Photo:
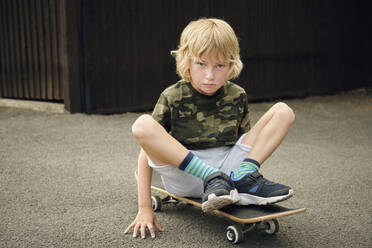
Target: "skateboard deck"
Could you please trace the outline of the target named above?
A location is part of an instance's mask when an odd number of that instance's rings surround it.
[[[288,208],[275,204],[260,206],[255,205],[245,206],[234,205],[232,204],[218,210],[214,210],[212,213],[223,216],[236,223],[226,228],[226,236],[228,240],[234,244],[241,242],[244,238],[244,234],[254,228],[257,228],[269,234],[276,234],[279,230],[279,223],[277,219],[283,217],[305,212],[307,208]],[[160,175],[153,171],[151,189],[166,196],[162,198],[158,195],[152,195],[152,206],[154,211],[160,211],[162,206],[162,205],[171,203],[175,204],[182,202],[195,206],[201,209],[201,198],[196,198],[184,197],[175,195],[168,192],[164,189]]]

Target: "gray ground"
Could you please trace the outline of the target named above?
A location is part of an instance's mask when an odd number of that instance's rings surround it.
[[[133,177],[138,151],[138,147],[130,132],[131,125],[139,114],[131,113],[118,115],[50,114],[0,107],[0,247],[230,247],[224,236],[226,225],[230,223],[224,218],[202,213],[197,209],[184,204],[167,206],[156,216],[166,231],[158,234],[156,239],[134,239],[129,235],[123,235],[124,228],[134,219],[137,212],[136,182]],[[281,146],[263,166],[262,171],[267,178],[290,185],[295,189],[296,196],[282,204],[289,207],[308,207],[307,213],[280,219],[281,231],[275,236],[268,236],[255,231],[248,234],[241,247],[372,247],[372,204],[371,200],[372,174],[372,95],[362,91],[343,95],[290,100],[286,101],[296,112],[296,121],[289,135]],[[254,122],[272,103],[251,104],[252,117]]]

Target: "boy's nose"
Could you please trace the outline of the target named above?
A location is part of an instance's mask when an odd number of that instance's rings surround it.
[[[206,72],[206,79],[209,80],[213,80],[214,79],[214,75],[212,70],[211,69],[207,69]]]

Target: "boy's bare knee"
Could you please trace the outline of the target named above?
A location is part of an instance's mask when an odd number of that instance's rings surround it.
[[[137,120],[133,123],[132,127],[132,131],[133,135],[137,140],[142,139],[146,137],[150,136],[153,129],[153,125],[154,121],[155,121],[151,115],[145,114],[137,118]]]
[[[275,109],[275,113],[280,115],[281,117],[282,118],[290,123],[293,123],[295,119],[295,115],[293,110],[285,103],[281,102],[274,104]]]

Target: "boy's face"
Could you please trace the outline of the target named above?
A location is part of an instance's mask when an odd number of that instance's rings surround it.
[[[200,93],[206,95],[211,96],[215,94],[217,90],[218,90],[223,86],[227,79],[228,73],[230,68],[229,64],[224,63],[219,60],[217,54],[214,53],[207,57],[207,56],[203,55],[200,60],[196,59],[195,61],[191,61],[190,69],[191,81],[192,86]]]

